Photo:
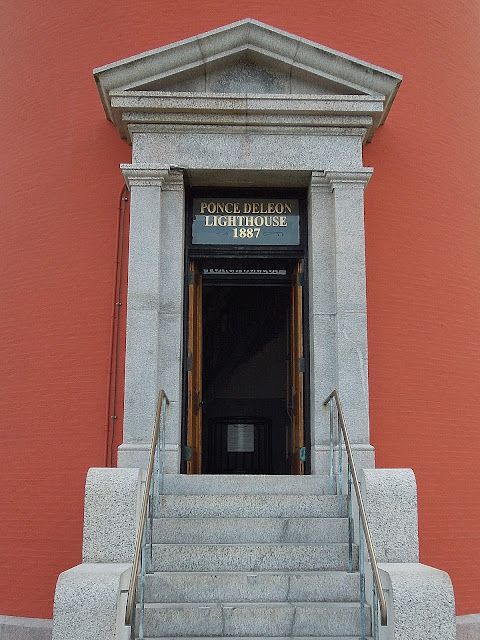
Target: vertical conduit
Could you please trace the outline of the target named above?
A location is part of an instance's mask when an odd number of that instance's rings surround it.
[[[113,467],[113,446],[115,433],[117,390],[118,364],[119,332],[122,285],[126,213],[128,200],[128,190],[125,183],[121,189],[118,208],[116,238],[115,261],[112,314],[111,319],[111,335],[109,351],[106,407],[104,453],[104,467]]]

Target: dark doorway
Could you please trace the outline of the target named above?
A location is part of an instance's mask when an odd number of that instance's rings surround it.
[[[202,372],[202,473],[250,473],[287,474],[287,441],[290,422],[288,402],[290,354],[290,317],[292,302],[291,286],[288,282],[281,284],[252,285],[242,279],[230,284],[209,283],[204,277],[202,299],[203,366]]]

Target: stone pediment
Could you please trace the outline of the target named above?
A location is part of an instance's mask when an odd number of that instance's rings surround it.
[[[205,125],[219,122],[218,114],[223,114],[223,124],[240,124],[238,113],[253,114],[266,116],[273,127],[281,114],[296,113],[301,117],[296,126],[366,126],[366,138],[370,140],[377,126],[383,123],[400,84],[402,76],[251,19],[246,19],[209,32],[95,69],[94,74],[107,117],[117,125],[122,136],[129,138],[129,125],[135,122],[146,124],[181,124],[180,113],[206,115]],[[344,119],[349,115],[361,118],[355,123]],[[238,116],[229,122],[227,115],[235,112]],[[308,120],[307,113],[317,118]]]

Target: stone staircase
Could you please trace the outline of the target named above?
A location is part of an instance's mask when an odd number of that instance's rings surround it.
[[[166,477],[166,494],[161,498],[160,516],[153,525],[153,573],[147,576],[145,590],[144,637],[150,639],[180,638],[315,638],[349,640],[361,637],[358,572],[348,573],[348,526],[346,517],[338,517],[338,496],[329,495],[329,479],[321,476],[219,476],[211,475],[197,476],[174,475]],[[367,607],[366,626],[368,638],[371,629],[370,612]],[[354,553],[354,570],[358,564],[356,547]]]

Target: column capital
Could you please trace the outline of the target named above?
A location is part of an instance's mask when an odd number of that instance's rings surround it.
[[[317,188],[323,189],[327,189],[331,192],[331,183],[329,179],[326,175],[326,171],[312,171],[311,175],[310,184],[310,189]]]
[[[162,190],[177,191],[184,191],[184,177],[183,170],[179,168],[170,168],[164,178]]]
[[[340,185],[358,186],[365,188],[369,181],[373,173],[373,168],[367,167],[362,167],[357,170],[349,171],[337,171],[329,170],[325,171],[325,177],[327,178],[333,190]]]
[[[340,185],[359,186],[363,188],[367,185],[373,173],[373,169],[368,167],[362,167],[356,170],[346,171],[325,170],[321,171],[312,171],[310,184],[310,188],[314,188],[327,189],[332,191]]]
[[[169,186],[180,181],[183,186],[183,174],[182,170],[170,169],[161,165],[141,163],[133,164],[121,164],[120,166],[127,185],[130,190],[133,187],[145,187],[152,186],[162,188],[173,188]]]

